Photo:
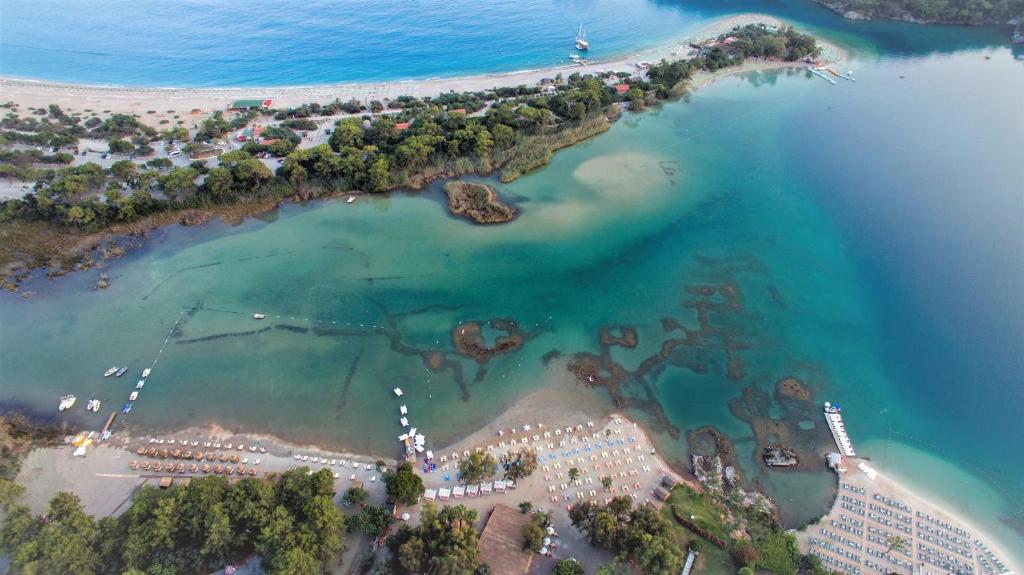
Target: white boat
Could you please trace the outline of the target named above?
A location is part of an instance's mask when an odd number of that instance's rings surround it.
[[[409,422],[407,418],[406,417],[402,417],[400,420],[402,427],[407,427],[409,426]]]
[[[144,369],[141,375],[142,379],[147,379],[151,372],[151,368],[145,368],[147,369]]]
[[[67,395],[60,397],[59,407],[58,408],[60,412],[64,411],[71,408],[77,400],[76,396],[72,395]]]
[[[586,39],[586,33],[581,23],[575,38],[575,46],[578,50],[585,51],[589,50],[589,43]]]
[[[137,389],[138,390],[143,388],[145,384],[145,380],[139,380],[136,385],[135,389]]]
[[[116,373],[116,377],[121,377],[128,371],[128,367],[127,366],[119,368]]]
[[[346,203],[350,204],[354,202],[355,201],[355,197],[350,195],[346,201]]]
[[[253,315],[253,319],[256,320],[261,320],[266,318],[265,314],[255,313]]]
[[[103,373],[104,377],[109,377],[113,375],[119,370],[119,366],[113,366],[105,372]]]
[[[129,401],[134,401],[138,398],[139,392],[137,391],[132,391],[129,397]]]
[[[408,410],[406,405],[401,405],[400,408],[400,414],[402,415],[406,415],[408,414]]]
[[[101,404],[100,400],[93,398],[87,402],[86,409],[88,411],[98,412]]]
[[[582,59],[583,58],[579,55],[574,53],[569,53],[569,58],[575,63],[579,63]]]
[[[397,387],[393,389],[394,394],[399,397],[403,396],[403,391],[398,387]]]

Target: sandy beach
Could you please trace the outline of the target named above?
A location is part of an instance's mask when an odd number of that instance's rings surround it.
[[[562,63],[546,68],[480,75],[371,83],[352,83],[314,86],[222,88],[148,88],[66,84],[0,77],[0,89],[3,101],[13,101],[24,107],[43,107],[55,103],[67,110],[87,110],[137,114],[146,122],[172,119],[181,122],[196,121],[216,110],[223,110],[235,99],[251,98],[272,99],[274,108],[285,108],[313,102],[346,101],[353,99],[363,101],[392,99],[404,95],[420,97],[433,96],[446,92],[483,91],[502,86],[535,85],[545,78],[551,78],[560,73],[567,76],[573,73],[590,74],[606,71],[637,72],[637,62],[683,59],[691,52],[686,44],[716,37],[734,27],[754,23],[777,25],[784,24],[779,19],[761,14],[740,14],[716,20],[698,32],[668,44],[622,57],[592,61],[585,65]],[[832,60],[839,50],[825,44],[826,59]],[[745,71],[737,68],[730,73]]]
[[[567,507],[581,500],[604,502],[615,496],[629,496],[639,503],[660,503],[652,494],[665,475],[684,482],[656,452],[640,425],[616,413],[595,420],[586,412],[564,410],[545,412],[535,410],[538,399],[549,400],[551,394],[541,391],[516,404],[489,426],[452,446],[434,452],[437,471],[425,474],[421,463],[413,464],[428,490],[420,504],[397,511],[409,513],[410,521],[417,522],[423,503],[430,499],[439,504],[460,504],[478,511],[484,519],[498,502],[512,507],[529,500],[535,508],[551,512],[554,528],[561,534],[555,558],[577,556],[589,570],[612,560],[611,553],[591,549],[583,536],[572,528]],[[304,466],[314,470],[329,469],[335,477],[336,503],[342,505],[341,495],[354,484],[361,483],[370,493],[371,501],[383,504],[386,496],[376,458],[289,444],[264,436],[227,433],[219,429],[192,429],[151,437],[118,437],[88,451],[86,457],[73,457],[71,446],[33,450],[26,459],[16,480],[27,487],[25,502],[36,513],[44,512],[50,499],[60,490],[78,494],[87,512],[97,517],[118,515],[129,508],[133,494],[144,485],[158,485],[163,477],[178,481],[213,474],[189,471],[195,459],[140,455],[137,450],[207,452],[237,457],[238,464],[262,476]],[[539,453],[538,470],[503,493],[492,491],[490,480],[477,495],[457,478],[457,459],[482,450],[498,458],[507,451],[527,447]],[[134,468],[140,462],[162,463],[162,471]],[[607,492],[600,483],[603,476],[612,477],[613,485]],[[569,469],[576,467],[581,472],[578,481],[569,480]],[[185,471],[167,471],[168,467],[181,464]],[[468,489],[466,495],[459,495],[458,486]],[[392,467],[397,461],[385,460]]]
[[[797,534],[802,550],[820,556],[825,567],[850,573],[894,573],[909,575],[916,573],[975,573],[981,575],[1020,572],[1010,562],[1010,555],[1002,549],[978,526],[940,502],[917,495],[919,491],[874,467],[870,461],[850,457],[845,463],[845,471],[839,475],[838,497],[829,513]],[[904,549],[889,550],[890,537],[900,537],[905,543]]]

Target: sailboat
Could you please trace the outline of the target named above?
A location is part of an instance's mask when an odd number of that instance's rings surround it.
[[[576,49],[583,51],[589,50],[589,44],[586,38],[586,33],[581,23],[575,38],[575,45]]]

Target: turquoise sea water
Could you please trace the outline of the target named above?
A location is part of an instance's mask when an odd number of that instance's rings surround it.
[[[742,298],[742,311],[713,313],[711,321],[744,343],[745,378],[730,380],[721,353],[676,358],[643,380],[682,436],[658,435],[670,458],[687,461],[685,431],[712,424],[735,441],[742,467],[782,504],[787,521],[796,526],[821,511],[828,501],[831,479],[827,474],[766,473],[756,465],[752,429],[726,406],[748,386],[767,391],[789,374],[807,381],[817,400],[840,400],[859,451],[989,525],[1009,549],[1024,549],[1024,462],[1013,455],[1024,448],[1024,425],[1016,415],[1024,404],[1024,220],[1020,143],[1024,127],[1024,63],[1005,44],[1003,30],[850,23],[803,3],[672,4],[635,2],[620,11],[650,22],[610,29],[623,51],[653,37],[663,21],[666,38],[716,12],[759,10],[782,15],[853,50],[856,82],[833,86],[800,70],[729,78],[644,114],[624,116],[607,135],[558,153],[551,165],[499,190],[521,209],[521,217],[506,226],[481,228],[447,216],[436,188],[421,194],[401,193],[348,205],[334,202],[284,206],[279,212],[235,226],[161,230],[142,248],[109,265],[110,289],[92,291],[96,270],[26,287],[40,292],[34,298],[0,297],[0,403],[50,415],[58,394],[96,395],[113,409],[132,385],[98,376],[113,363],[148,366],[181,313],[182,321],[128,421],[132,429],[176,429],[190,424],[216,423],[310,441],[390,454],[398,431],[390,388],[401,384],[415,418],[438,446],[483,424],[529,389],[571,383],[560,360],[544,362],[551,352],[598,351],[598,330],[605,325],[632,325],[641,336],[637,350],[613,349],[612,358],[631,371],[666,339],[662,318],[696,326],[686,287],[706,283],[735,284]],[[307,77],[297,68],[244,83],[244,60],[189,67],[139,59],[129,66],[104,69],[104,55],[75,55],[97,65],[60,67],[61,74],[113,74],[99,78],[61,76],[40,63],[72,58],[67,51],[28,59],[24,72],[12,68],[10,8],[5,2],[2,73],[70,80],[157,84],[252,84],[358,80],[339,64]],[[530,338],[521,351],[494,359],[483,368],[451,353],[450,332],[460,321],[514,318]],[[425,73],[408,56],[386,53],[385,78],[529,67],[530,60],[469,52]],[[524,24],[493,5],[492,18],[453,28],[457,37],[471,30],[491,40],[518,26],[545,27],[550,10]],[[427,372],[421,353],[437,350],[451,362],[443,372]],[[571,14],[611,4],[557,5]],[[627,383],[628,396],[643,397],[640,382]],[[700,374],[684,366],[696,358],[708,368]],[[254,323],[251,311],[283,316]],[[653,422],[643,407],[633,412]]]

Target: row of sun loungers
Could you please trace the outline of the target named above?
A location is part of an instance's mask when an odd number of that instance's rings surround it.
[[[154,462],[133,460],[129,463],[129,467],[134,470],[154,472],[177,473],[183,474],[187,472],[193,474],[200,473],[207,474],[211,473],[229,475],[247,475],[254,476],[258,473],[256,467],[246,467],[242,464],[237,466],[205,463],[201,465],[197,463],[190,464],[169,462],[165,463],[158,461]]]
[[[204,452],[198,451],[165,448],[159,449],[152,447],[147,448],[143,446],[136,450],[137,455],[151,458],[170,459],[180,459],[201,461],[203,460],[211,462],[219,461],[225,463],[237,464],[239,463],[248,464],[250,461],[248,456],[241,456],[237,454],[229,454],[221,452],[211,451]],[[257,466],[262,460],[258,458],[255,458],[252,463]]]
[[[267,453],[267,448],[253,444],[246,445],[239,443],[238,444],[207,441],[201,443],[204,448],[245,451],[248,449],[251,452]],[[178,445],[183,448],[200,446],[200,442],[196,440],[180,440],[173,438],[168,439],[162,438],[150,438],[149,443],[159,445]]]

